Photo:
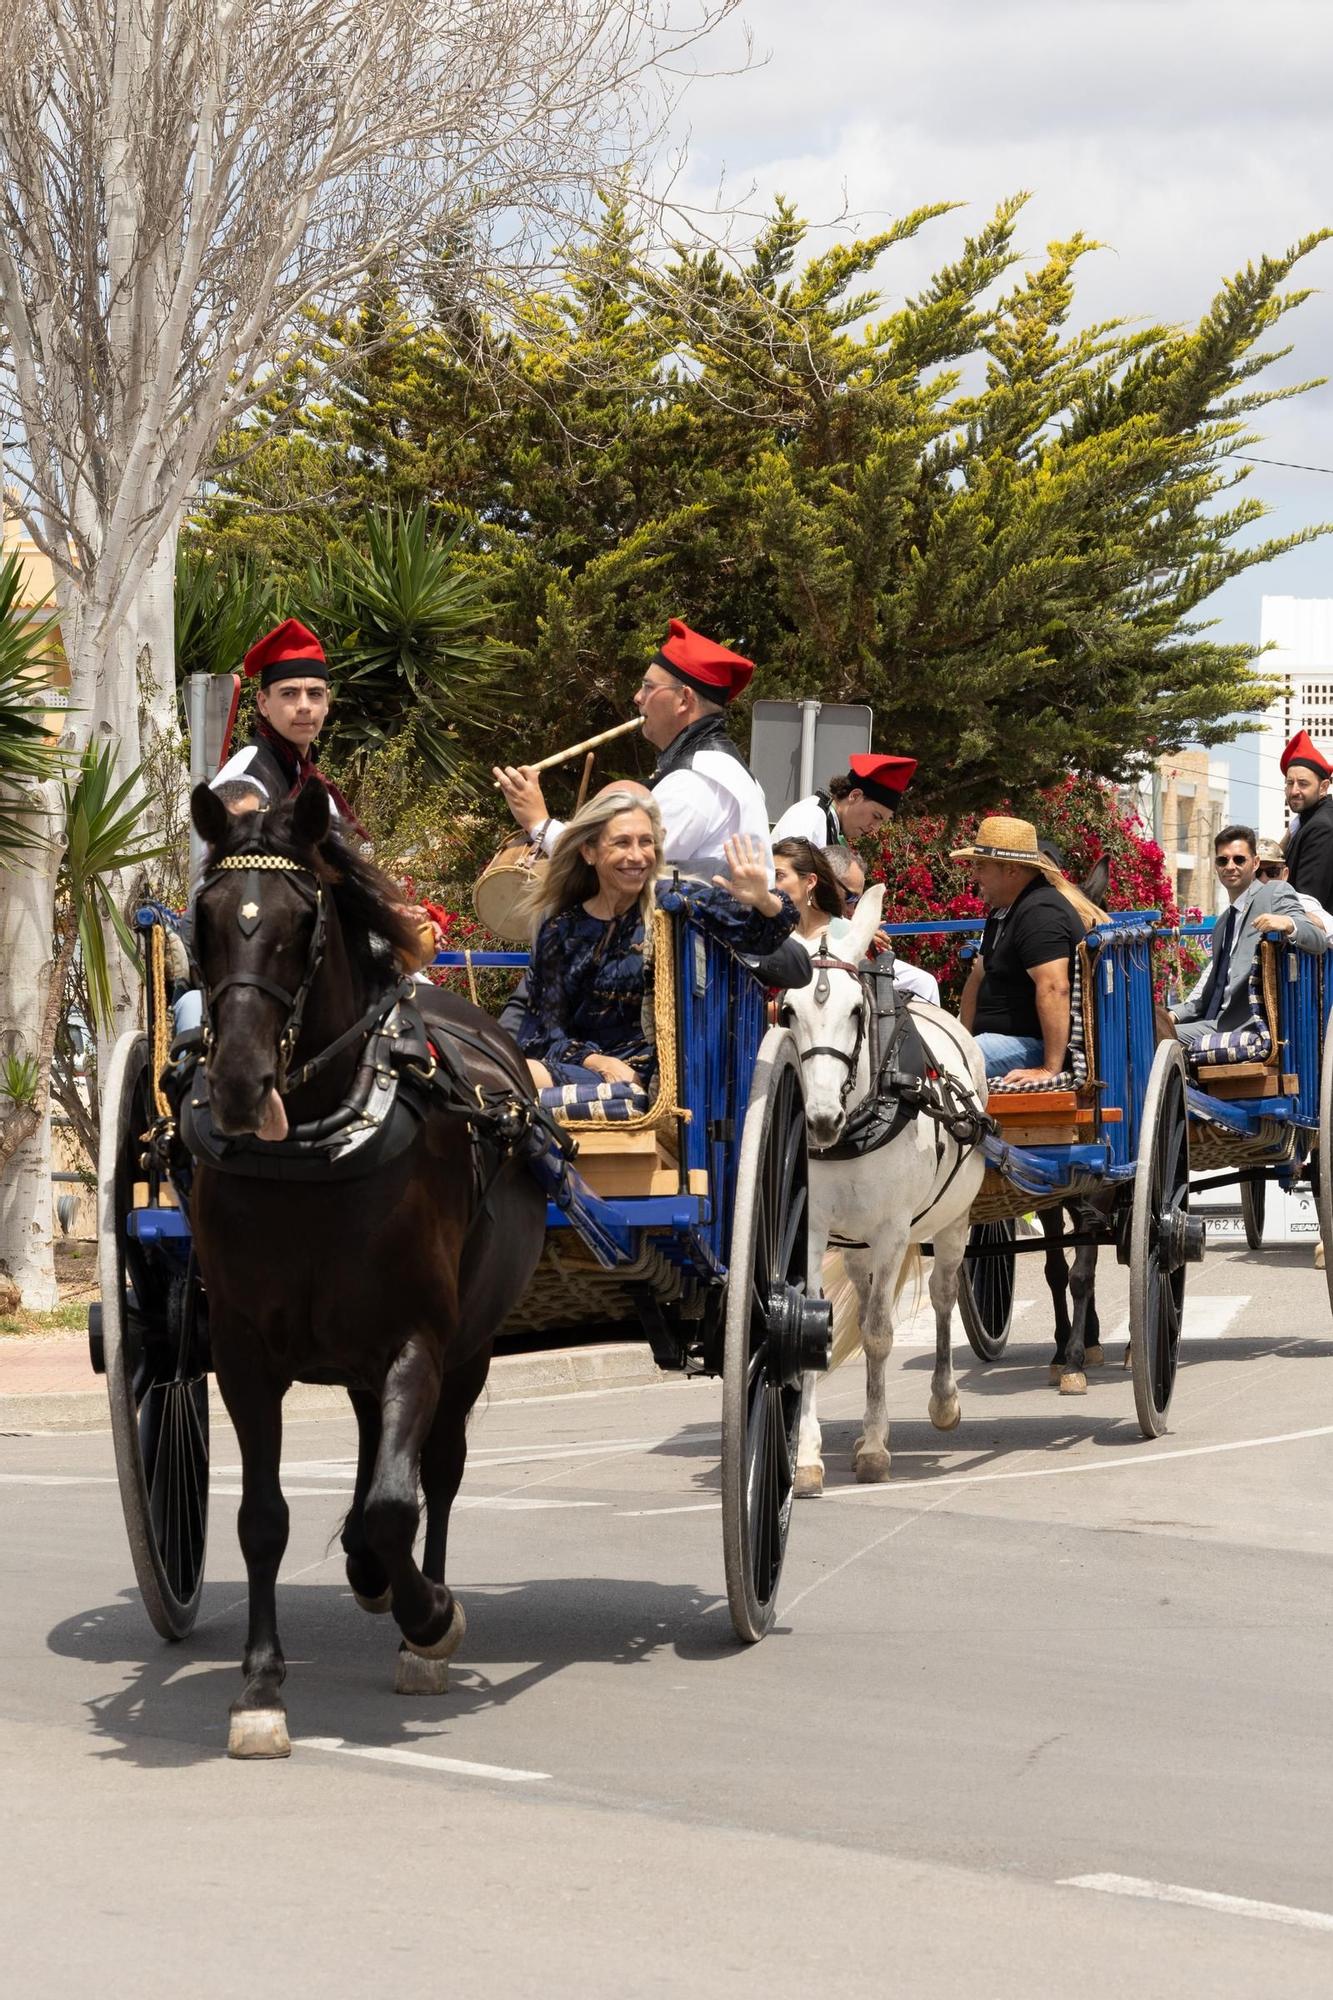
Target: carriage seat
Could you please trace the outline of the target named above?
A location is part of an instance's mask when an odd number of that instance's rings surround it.
[[[619,1123],[639,1118],[647,1112],[650,1102],[649,1092],[640,1084],[605,1080],[597,1084],[578,1084],[556,1085],[540,1090],[540,1103],[555,1112],[561,1123]]]

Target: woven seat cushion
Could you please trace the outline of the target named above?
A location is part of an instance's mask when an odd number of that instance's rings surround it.
[[[1073,1069],[1067,1069],[1048,1079],[1010,1084],[996,1078],[989,1083],[988,1093],[990,1097],[1004,1095],[1074,1090],[1078,1085]]]
[[[561,1122],[623,1122],[639,1117],[649,1108],[650,1093],[639,1083],[612,1082],[608,1080],[597,1084],[572,1084],[551,1086],[540,1091],[540,1103],[553,1111]]]

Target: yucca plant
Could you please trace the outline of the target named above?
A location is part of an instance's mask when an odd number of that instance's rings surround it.
[[[367,517],[364,547],[341,535],[327,559],[310,571],[304,612],[321,635],[333,663],[335,697],[325,735],[330,750],[358,773],[367,756],[412,726],[415,749],[430,779],[458,780],[475,793],[486,783],[479,752],[501,713],[513,705],[516,693],[502,684],[503,649],[487,635],[494,610],[485,578],[459,558],[459,534],[433,534],[425,506],[411,513],[389,510]]]
[[[57,1027],[76,946],[82,955],[92,1013],[98,1025],[109,1026],[113,1015],[105,925],[108,921],[127,951],[134,952],[134,942],[115,902],[114,877],[167,851],[162,844],[138,840],[136,830],[146,802],[139,789],[139,767],[118,785],[114,782],[115,746],[107,743],[86,747],[73,779],[66,777],[63,788],[65,846],[58,879],[55,918],[55,959],[36,1053],[16,1052],[35,1066],[36,1088],[22,1103],[11,1098],[9,1110],[0,1112],[0,1170],[40,1124],[48,1103]]]
[[[58,894],[66,922],[77,936],[95,1020],[99,1026],[109,1025],[113,1014],[105,925],[109,923],[128,954],[137,948],[114,898],[113,887],[115,877],[167,852],[165,843],[139,841],[136,832],[147,802],[140,789],[140,766],[118,785],[114,783],[115,747],[90,744],[81,758],[76,782],[64,786],[66,842]],[[67,957],[60,969],[62,983]]]
[[[47,704],[41,692],[41,668],[52,659],[56,619],[48,615],[35,620],[18,605],[24,570],[17,552],[0,561],[0,866],[11,865],[43,835],[38,811],[24,796],[28,787],[55,776],[60,767],[60,752],[47,736],[45,721]]]
[[[178,544],[175,579],[175,647],[178,684],[193,673],[237,672],[247,648],[281,617],[279,586],[254,562],[234,557],[219,560],[195,539],[183,534]]]

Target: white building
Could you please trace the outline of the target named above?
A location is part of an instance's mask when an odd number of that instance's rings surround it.
[[[1258,662],[1258,671],[1283,683],[1283,692],[1262,718],[1257,732],[1260,834],[1280,839],[1286,830],[1287,820],[1279,760],[1285,745],[1297,731],[1304,728],[1333,762],[1333,598],[1304,598],[1266,595],[1262,598],[1260,634],[1262,644],[1274,647]]]

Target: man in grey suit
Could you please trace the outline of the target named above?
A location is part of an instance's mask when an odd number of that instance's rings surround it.
[[[1320,956],[1329,946],[1323,926],[1312,921],[1295,891],[1285,882],[1256,880],[1258,859],[1256,834],[1250,827],[1235,825],[1223,829],[1215,838],[1215,866],[1229,899],[1229,909],[1218,919],[1213,933],[1211,962],[1190,994],[1170,1010],[1181,1040],[1188,1045],[1209,1033],[1242,1027],[1250,1015],[1248,985],[1256,951],[1264,935],[1289,939],[1300,949]]]

